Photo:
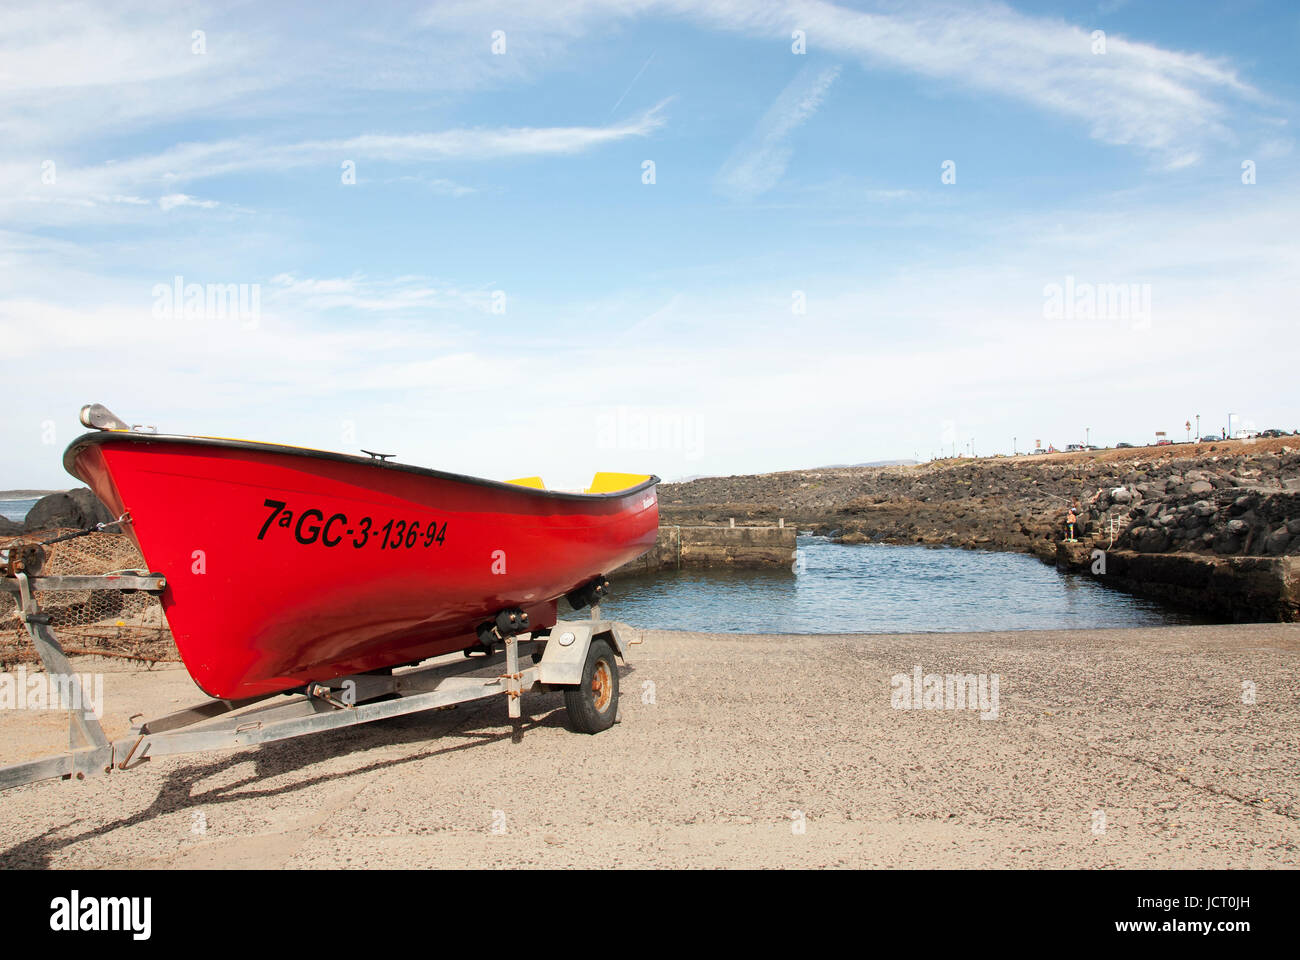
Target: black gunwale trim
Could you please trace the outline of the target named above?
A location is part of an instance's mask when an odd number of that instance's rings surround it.
[[[66,471],[75,478],[88,482],[73,470],[73,461],[82,448],[95,444],[127,443],[146,444],[184,444],[279,454],[315,460],[326,460],[482,486],[491,489],[549,499],[586,501],[615,499],[635,494],[660,483],[660,478],[652,474],[646,481],[625,490],[594,494],[547,490],[405,464],[377,460],[369,457],[252,441],[175,435],[131,433],[120,431],[97,431],[82,435],[71,442],[63,455],[63,464]]]

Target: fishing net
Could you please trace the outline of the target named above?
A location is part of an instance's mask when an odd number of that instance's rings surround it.
[[[41,610],[50,616],[50,625],[68,655],[88,654],[151,662],[179,660],[159,599],[145,592],[126,593],[116,590],[58,592],[35,590],[35,599]],[[99,575],[124,571],[146,570],[144,560],[128,535],[98,532],[47,546],[47,558],[40,575]],[[0,666],[39,660],[24,626],[18,616],[16,595],[0,592]],[[45,541],[73,530],[51,529],[2,540],[0,546]]]

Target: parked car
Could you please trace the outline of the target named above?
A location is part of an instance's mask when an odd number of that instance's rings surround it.
[[[1263,438],[1280,438],[1288,435],[1285,431],[1274,429],[1269,429],[1262,432],[1259,436]]]
[[[1080,452],[1085,449],[1084,445],[1075,443],[1067,444],[1066,452]]]
[[[1217,442],[1221,440],[1220,436],[1212,435],[1206,435],[1201,438],[1200,442]]]
[[[1130,443],[1124,442],[1120,442],[1116,444],[1116,449],[1132,449],[1135,445]]]
[[[1048,452],[1042,448],[1037,448],[1033,450],[1031,455],[1044,455]]]
[[[1166,438],[1156,441],[1156,446],[1167,445],[1172,445],[1174,442]]]

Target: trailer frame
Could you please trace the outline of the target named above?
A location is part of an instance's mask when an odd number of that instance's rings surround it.
[[[135,770],[155,758],[269,743],[501,695],[506,697],[509,718],[522,717],[521,694],[535,688],[577,690],[592,643],[604,639],[617,656],[626,661],[630,645],[642,643],[640,632],[626,624],[601,618],[599,604],[592,604],[590,620],[558,622],[544,632],[498,635],[486,656],[466,654],[463,660],[310,681],[300,688],[239,700],[213,699],[132,726],[129,736],[110,742],[94,713],[69,709],[69,745],[65,753],[0,767],[0,791],[48,779],[68,779]],[[47,675],[70,678],[77,676],[36,597],[38,591],[122,590],[161,594],[167,581],[159,574],[134,571],[94,576],[37,576],[13,570],[0,578],[0,590],[17,595],[18,611]],[[532,665],[521,666],[521,657],[531,654]],[[617,687],[610,710],[617,712]],[[485,677],[478,673],[505,668]]]

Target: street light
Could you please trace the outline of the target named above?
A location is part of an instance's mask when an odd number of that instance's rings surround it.
[[[1085,448],[1090,445],[1090,427],[1085,427]]]
[[[1198,441],[1201,436],[1200,423],[1200,414],[1195,415],[1196,423],[1196,432],[1198,439]]]

